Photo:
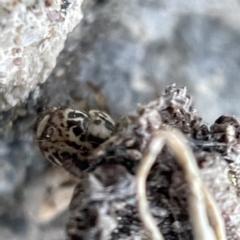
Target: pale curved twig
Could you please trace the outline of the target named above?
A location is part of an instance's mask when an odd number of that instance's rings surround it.
[[[226,236],[225,225],[222,217],[215,201],[213,197],[209,192],[204,184],[202,184],[202,188],[204,195],[207,208],[209,212],[210,218],[212,220],[211,222],[215,231],[216,237],[217,240],[226,240]]]
[[[151,235],[153,240],[164,240],[164,239],[161,233],[157,227],[155,220],[152,216],[149,210],[148,206],[146,190],[146,180],[149,172],[158,155],[165,143],[164,138],[153,138],[149,146],[149,148],[142,160],[136,176],[137,192],[138,205],[140,216],[141,219],[145,226],[149,231]]]
[[[139,205],[140,216],[145,226],[150,231],[153,240],[163,240],[164,238],[157,227],[154,219],[149,210],[146,195],[146,180],[149,172],[153,164],[161,150],[165,142],[167,143],[176,156],[176,159],[183,169],[186,181],[190,189],[189,202],[189,213],[193,229],[194,239],[197,240],[206,240],[204,239],[213,240],[225,240],[226,238],[224,223],[215,201],[201,180],[195,158],[191,150],[187,144],[184,135],[178,130],[170,130],[166,131],[162,130],[158,131],[150,142],[148,150],[143,158],[137,173],[136,181],[137,183],[137,194]],[[213,224],[213,230],[209,225],[206,209],[207,209]]]

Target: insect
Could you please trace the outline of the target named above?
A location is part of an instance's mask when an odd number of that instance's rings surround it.
[[[78,175],[80,171],[82,171],[88,168],[88,157],[92,154],[93,150],[97,148],[111,136],[115,127],[115,122],[109,115],[104,112],[96,110],[91,110],[88,112],[76,110],[68,108],[62,108],[50,107],[40,113],[34,127],[37,142],[41,151],[45,157],[47,159],[54,164],[63,167],[74,175]]]

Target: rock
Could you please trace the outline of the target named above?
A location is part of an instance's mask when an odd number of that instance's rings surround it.
[[[210,123],[220,115],[224,113],[239,115],[238,104],[239,75],[238,66],[240,49],[239,45],[240,33],[239,2],[235,0],[231,0],[231,4],[214,0],[208,1],[189,2],[184,1],[134,0],[130,2],[126,0],[100,1],[90,0],[84,2],[83,7],[84,18],[81,23],[69,37],[64,50],[59,57],[57,66],[46,83],[43,96],[49,98],[49,104],[55,106],[67,104],[78,108],[76,99],[85,98],[90,105],[94,106],[92,89],[87,89],[87,82],[91,81],[100,88],[107,100],[111,113],[116,117],[123,115],[134,109],[137,103],[143,103],[155,98],[162,90],[163,86],[176,82],[178,86],[187,86],[194,97],[196,107],[206,121]]]
[[[30,222],[28,213],[32,214],[32,208],[23,208],[20,200],[12,200],[16,191],[21,193],[29,187],[29,193],[24,201],[28,203],[34,202],[38,193],[40,198],[43,191],[36,191],[35,185],[37,181],[40,187],[44,178],[40,173],[44,168],[44,162],[31,138],[32,131],[31,127],[36,118],[36,114],[46,106],[70,106],[74,108],[80,108],[85,105],[84,100],[93,108],[97,108],[93,87],[89,87],[89,81],[101,91],[105,97],[111,114],[116,119],[128,113],[136,108],[137,103],[144,103],[155,98],[162,91],[163,87],[174,82],[179,86],[187,86],[194,98],[195,106],[204,120],[210,123],[224,113],[240,115],[238,110],[239,68],[239,43],[240,29],[239,4],[238,0],[224,1],[212,0],[208,1],[162,0],[88,0],[83,3],[83,20],[69,35],[64,48],[57,60],[57,64],[47,81],[35,88],[35,84],[49,74],[54,63],[53,53],[57,56],[57,49],[44,52],[44,59],[38,59],[33,63],[28,59],[22,59],[23,63],[27,62],[29,67],[24,70],[32,69],[27,79],[18,65],[22,62],[14,57],[22,57],[24,52],[1,52],[0,68],[8,73],[13,72],[18,76],[25,76],[24,84],[13,86],[6,81],[6,75],[1,75],[1,81],[8,85],[1,85],[1,94],[0,109],[6,109],[0,112],[0,135],[5,135],[0,145],[0,151],[5,151],[0,160],[2,168],[0,181],[5,184],[2,193],[9,193],[2,207],[15,209],[20,208],[19,212],[26,218],[25,224]],[[22,239],[53,239],[54,235],[61,239],[65,239],[64,230],[65,222],[55,220],[45,228],[34,223],[30,226],[26,224],[26,234],[22,234]],[[0,7],[0,31],[4,32],[2,19],[11,16],[17,11],[28,11],[23,7],[19,10],[13,6],[9,6],[10,13]],[[11,235],[14,228],[14,221],[8,221],[8,225],[3,225],[5,234],[3,238],[10,239],[16,238],[21,239],[19,235]],[[30,96],[25,103],[18,107],[10,108],[11,106],[23,101],[32,89]],[[16,166],[10,161],[8,152],[18,157]],[[17,2],[17,6],[30,6],[34,5],[31,1]],[[30,51],[35,55],[38,46],[33,45],[26,53]],[[72,9],[73,13],[79,13],[74,19],[81,18],[81,12]],[[10,180],[5,177],[8,172],[15,174]],[[68,6],[68,11],[76,3],[80,10],[80,1]],[[36,63],[43,64],[40,60],[47,64],[36,69]],[[43,11],[53,11],[51,7],[42,7]],[[2,65],[2,58],[9,55],[8,60]],[[29,135],[29,141],[22,138],[23,134]],[[53,44],[57,39],[49,39],[49,44]],[[17,147],[13,144],[16,140],[21,147]],[[46,28],[50,24],[46,16]],[[27,154],[19,154],[22,150]],[[5,203],[14,201],[11,205]],[[8,4],[4,1],[1,6]],[[41,235],[44,228],[44,237]],[[70,17],[67,12],[66,19]],[[14,27],[12,34],[16,33]],[[177,228],[174,221],[173,226]],[[74,24],[68,27],[73,28]]]
[[[82,17],[81,8],[82,1],[78,0],[70,1],[66,0],[58,1],[51,0],[35,2],[30,0],[21,2],[11,1],[3,1],[0,5],[0,32],[1,36],[0,43],[0,96],[0,109],[7,110],[16,105],[21,103],[26,100],[30,93],[36,86],[36,85],[45,81],[55,66],[57,57],[62,49],[68,33],[72,31],[74,27],[78,24]]]

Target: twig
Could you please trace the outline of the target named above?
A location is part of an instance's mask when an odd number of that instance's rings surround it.
[[[150,231],[153,240],[163,240],[163,237],[156,225],[156,223],[149,210],[146,195],[146,179],[151,168],[159,153],[160,153],[165,142],[167,143],[176,156],[176,159],[183,169],[186,181],[189,185],[190,193],[188,201],[189,203],[189,213],[192,225],[194,237],[195,240],[225,240],[226,238],[225,229],[222,217],[213,198],[201,180],[194,155],[190,148],[186,143],[186,140],[183,134],[178,130],[174,130],[168,129],[167,131],[161,130],[157,132],[151,141],[147,152],[143,158],[137,173],[136,181],[137,183],[137,194],[139,205],[140,216],[146,228]],[[209,224],[208,218],[206,209],[210,215],[211,221],[213,225],[213,230]]]
[[[222,217],[217,206],[213,197],[209,192],[206,187],[202,183],[202,188],[204,195],[207,208],[210,218],[212,224],[217,238],[217,240],[226,240],[226,236],[225,225]]]
[[[153,240],[164,240],[164,239],[156,224],[155,220],[152,216],[149,210],[148,205],[146,191],[146,180],[150,170],[158,155],[165,143],[164,139],[157,137],[159,138],[154,137],[149,146],[148,152],[146,154],[143,158],[137,173],[136,179],[137,187],[137,198],[138,200],[140,217],[146,228],[150,233],[152,237]]]
[[[176,130],[171,132],[161,131],[158,134],[166,139],[167,143],[176,156],[176,159],[183,169],[186,182],[187,182],[190,190],[189,193],[189,197],[188,201],[189,207],[189,213],[192,225],[194,237],[195,240],[214,240],[216,239],[213,233],[212,229],[209,225],[209,223],[204,202],[204,195],[202,191],[201,184],[201,179],[200,179],[195,157],[190,149],[186,143],[186,138],[178,131]]]

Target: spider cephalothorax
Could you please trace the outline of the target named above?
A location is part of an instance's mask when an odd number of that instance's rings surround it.
[[[87,158],[91,155],[92,151],[109,138],[114,130],[115,123],[109,115],[103,112],[96,110],[92,110],[88,112],[76,110],[68,108],[48,108],[41,113],[40,113],[35,125],[34,130],[36,135],[36,139],[41,150],[45,157],[51,162],[68,170],[75,168],[79,170],[85,170],[88,166]]]

